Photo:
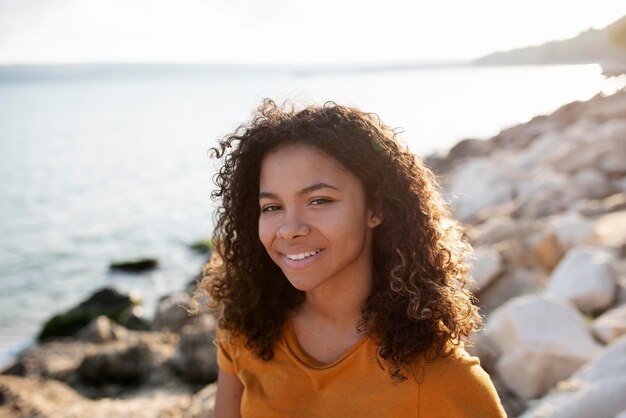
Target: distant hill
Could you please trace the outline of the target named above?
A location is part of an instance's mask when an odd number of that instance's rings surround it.
[[[605,28],[600,30],[590,29],[571,39],[560,41],[553,41],[540,45],[493,53],[482,57],[473,62],[478,65],[513,65],[536,64],[573,64],[600,63],[606,73],[626,73],[626,15]]]

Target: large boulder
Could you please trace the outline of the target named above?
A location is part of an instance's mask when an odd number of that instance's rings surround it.
[[[217,388],[217,384],[213,383],[206,386],[194,395],[188,408],[186,413],[192,417],[203,418],[214,418],[214,407]]]
[[[88,342],[103,343],[113,341],[127,339],[129,334],[128,330],[112,321],[108,317],[101,315],[76,334],[77,339]]]
[[[192,314],[188,311],[191,307],[191,296],[185,292],[177,292],[167,295],[160,299],[156,309],[153,325],[154,329],[160,331],[167,331],[176,333],[180,333],[185,326],[189,325],[201,328],[207,331],[215,329],[216,323],[214,317],[207,313],[203,312]]]
[[[152,369],[151,352],[148,346],[143,344],[125,345],[121,347],[113,347],[109,350],[92,355],[85,356],[77,370],[80,380],[91,385],[115,384],[130,385],[138,385],[147,380]]]
[[[466,221],[470,220],[481,210],[489,207],[502,205],[512,200],[515,196],[515,181],[504,167],[500,167],[493,162],[486,159],[470,159],[452,172],[447,180],[447,191],[454,201],[454,212],[461,220]]]
[[[601,311],[609,307],[615,299],[616,293],[616,280],[614,268],[615,258],[609,251],[600,247],[580,246],[569,251],[553,272],[546,288],[547,293],[569,300],[581,310],[585,312],[594,312]]]
[[[565,381],[559,383],[558,387],[546,397],[540,401],[538,405],[525,413],[521,418],[613,418],[626,409],[626,355],[626,335],[604,350],[596,357]]]
[[[491,341],[499,351],[500,355],[496,364],[496,370],[506,385],[522,398],[527,400],[540,397],[562,380],[568,377],[582,365],[588,361],[600,350],[600,346],[594,341],[584,322],[582,315],[569,303],[544,295],[529,295],[514,299],[494,311],[488,319],[484,332],[484,337]]]
[[[119,291],[113,288],[107,287],[97,291],[78,305],[61,314],[55,315],[45,323],[40,332],[38,338],[42,340],[55,337],[60,337],[71,336],[81,329],[86,326],[99,316],[104,315],[118,322],[130,312],[136,304],[140,303],[138,299],[134,298],[129,295],[120,293]]]
[[[571,174],[580,172],[588,168],[600,166],[601,162],[606,156],[614,154],[626,137],[623,137],[626,124],[621,121],[616,124],[609,122],[602,124],[591,123],[581,120],[570,126],[564,133],[564,144],[559,153],[552,156],[550,163],[558,171]]]
[[[472,262],[471,275],[474,280],[469,289],[476,292],[485,288],[497,277],[503,272],[503,265],[502,258],[497,250],[486,248],[477,248],[474,252],[471,262]]]
[[[610,195],[615,191],[606,177],[603,172],[595,168],[589,167],[578,172],[574,175],[573,180],[572,191],[576,197],[592,199],[601,199]]]
[[[626,210],[623,210],[606,214],[598,218],[594,222],[595,233],[597,237],[597,241],[605,245],[615,248],[619,248],[626,245]]]
[[[596,318],[593,324],[592,329],[597,338],[607,344],[609,344],[624,335],[626,335],[626,305],[622,305],[618,307],[610,310]]]
[[[524,295],[533,294],[539,290],[542,282],[544,281],[545,275],[541,271],[519,268],[506,272],[482,291],[478,294],[481,308],[485,315],[497,308],[511,299]]]
[[[564,250],[568,250],[574,247],[588,242],[594,233],[593,223],[581,215],[577,212],[570,211],[551,217],[548,221],[547,225],[550,231],[554,233],[558,240]]]
[[[520,202],[519,206],[513,214],[516,218],[537,219],[556,214],[566,211],[570,207],[574,201],[574,196],[570,193],[569,188],[570,179],[563,175],[553,172],[547,168],[543,167],[534,171],[528,175],[531,176],[523,181],[519,181],[516,188]]]
[[[181,337],[174,356],[172,363],[174,367],[186,381],[193,383],[201,383],[206,384],[215,382],[217,379],[217,349],[215,343],[215,333],[201,330],[192,326],[187,326],[182,331]]]
[[[88,401],[68,385],[56,380],[39,377],[24,377],[0,375],[0,417],[24,418],[29,417],[82,417],[89,416],[84,404]]]

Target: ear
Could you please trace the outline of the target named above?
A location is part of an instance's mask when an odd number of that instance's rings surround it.
[[[384,218],[382,207],[383,207],[382,200],[381,192],[377,192],[373,197],[370,207],[368,215],[368,228],[374,228],[378,226],[383,222]]]
[[[382,211],[383,210],[370,210],[370,212],[368,215],[368,227],[370,228],[374,228],[378,226],[383,222],[384,218]]]

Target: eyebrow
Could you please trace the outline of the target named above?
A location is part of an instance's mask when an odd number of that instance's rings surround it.
[[[326,189],[326,188],[335,190],[340,191],[337,187],[321,182],[307,187],[303,189],[297,193],[298,196],[302,196],[315,191],[322,189]],[[259,192],[259,199],[267,198],[272,199],[277,199],[278,197],[276,194],[268,192]]]

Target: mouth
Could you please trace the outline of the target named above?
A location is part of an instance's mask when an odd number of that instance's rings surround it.
[[[323,252],[323,249],[318,249],[311,251],[307,251],[299,253],[289,254],[282,254],[283,262],[286,267],[292,270],[297,270],[305,268],[309,266],[317,260]]]
[[[296,254],[284,254],[284,258],[285,257],[290,260],[296,261],[298,260],[302,260],[313,256],[321,252],[322,250],[323,249],[319,249],[312,251],[308,252],[304,252]]]

